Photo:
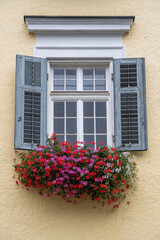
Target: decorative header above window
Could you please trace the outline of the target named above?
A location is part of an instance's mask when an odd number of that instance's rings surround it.
[[[56,58],[65,58],[69,59],[70,58],[74,59],[79,58],[83,59],[88,58],[99,59],[106,58],[104,59],[113,58],[125,58],[126,54],[125,47],[122,42],[122,38],[124,33],[129,31],[131,26],[134,21],[135,17],[134,16],[100,17],[101,16],[93,17],[85,17],[71,16],[73,17],[65,16],[61,17],[55,16],[24,16],[24,20],[28,27],[29,32],[35,33],[36,37],[36,44],[33,48],[33,56],[51,59]]]
[[[131,25],[134,21],[135,17],[133,16],[81,16],[83,17],[77,16],[33,16],[25,15],[24,17],[24,21],[25,21],[28,27],[29,32],[39,33],[40,32],[63,32],[67,31],[68,32],[91,32],[112,33],[119,33],[124,34],[125,32],[129,32]]]

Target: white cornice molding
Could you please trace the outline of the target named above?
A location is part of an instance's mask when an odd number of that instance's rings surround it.
[[[57,17],[29,16],[25,16],[25,21],[28,27],[28,31],[30,32],[39,33],[52,33],[57,32],[66,33],[64,32],[87,33],[92,32],[97,33],[101,32],[102,33],[118,33],[123,35],[125,32],[129,32],[131,26],[134,20],[134,17],[86,17],[80,18],[82,17],[61,17],[55,18]]]

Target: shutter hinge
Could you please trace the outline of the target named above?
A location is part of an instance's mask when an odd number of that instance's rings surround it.
[[[49,76],[47,72],[47,81],[49,78]]]
[[[112,81],[114,81],[114,73],[112,73],[111,76]]]
[[[112,141],[115,142],[115,135],[112,135]]]

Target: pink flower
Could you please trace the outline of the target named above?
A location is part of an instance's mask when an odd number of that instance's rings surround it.
[[[53,185],[56,184],[56,180],[53,180],[52,183]]]

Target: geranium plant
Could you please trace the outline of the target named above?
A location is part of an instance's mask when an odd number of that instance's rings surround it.
[[[68,202],[76,201],[79,199],[84,199],[89,197],[93,200],[102,201],[102,204],[108,203],[109,204],[114,203],[113,207],[119,207],[120,199],[125,198],[127,189],[134,186],[136,175],[136,165],[131,156],[130,153],[120,152],[113,148],[101,146],[94,150],[94,143],[89,141],[89,144],[93,144],[93,148],[81,143],[77,142],[72,146],[68,140],[64,143],[59,143],[54,133],[48,140],[47,146],[40,146],[34,151],[24,152],[17,153],[21,160],[21,163],[14,164],[15,170],[18,174],[19,182],[25,186],[28,191],[30,187],[38,188],[39,194],[43,194],[47,197],[55,195],[59,195]],[[17,185],[18,181],[16,181]]]

